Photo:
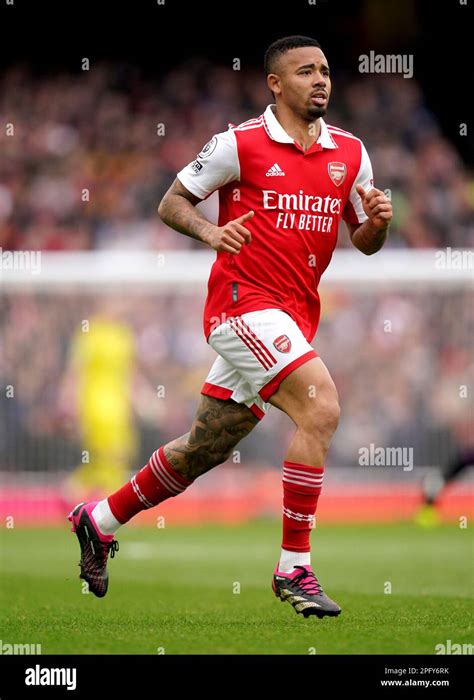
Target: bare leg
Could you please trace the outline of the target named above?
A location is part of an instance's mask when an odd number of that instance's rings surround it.
[[[339,409],[337,392],[333,381],[326,367],[320,358],[314,358],[290,373],[283,381],[278,390],[268,401],[286,413],[295,422],[296,430],[286,455],[286,460],[307,465],[319,466],[323,464],[333,435],[336,429],[339,418]]]

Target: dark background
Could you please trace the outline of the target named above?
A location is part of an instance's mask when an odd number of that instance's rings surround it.
[[[337,95],[339,73],[345,81],[358,74],[358,55],[372,50],[378,53],[412,53],[414,57],[414,76],[422,85],[427,106],[438,116],[445,136],[456,145],[464,162],[469,165],[474,164],[474,140],[471,134],[459,138],[459,123],[468,121],[473,62],[471,48],[472,9],[456,0],[441,3],[401,0],[385,2],[378,0],[316,0],[316,5],[309,5],[307,0],[226,2],[166,0],[164,5],[158,5],[156,0],[120,2],[108,0],[70,0],[66,2],[14,0],[14,6],[8,6],[2,1],[0,19],[2,31],[0,50],[1,67],[25,62],[38,73],[53,73],[57,70],[79,71],[81,58],[87,57],[92,61],[107,57],[117,62],[117,80],[125,79],[127,71],[137,70],[145,76],[160,78],[168,69],[187,61],[192,72],[194,56],[202,56],[228,66],[238,56],[244,70],[246,65],[262,65],[264,50],[275,39],[292,34],[304,34],[318,39],[329,61],[333,74],[333,100]]]

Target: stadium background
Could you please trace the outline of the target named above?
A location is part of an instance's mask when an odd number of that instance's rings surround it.
[[[411,521],[420,505],[422,476],[446,463],[459,449],[472,444],[472,401],[460,396],[460,386],[473,387],[471,271],[437,269],[436,254],[449,248],[467,251],[474,247],[472,136],[460,136],[459,124],[466,121],[466,96],[462,86],[462,60],[445,41],[455,35],[459,53],[465,45],[460,6],[443,13],[424,3],[384,3],[370,2],[301,4],[299,15],[283,19],[286,5],[265,6],[267,14],[249,27],[250,4],[240,3],[219,15],[199,4],[189,7],[184,21],[182,6],[145,4],[140,11],[109,5],[109,14],[100,19],[88,2],[70,11],[50,9],[55,23],[70,28],[78,22],[81,31],[59,31],[52,41],[19,42],[13,50],[1,46],[0,122],[15,124],[14,138],[0,130],[0,245],[3,251],[42,251],[42,269],[38,275],[2,269],[0,295],[0,518],[22,526],[63,525],[67,506],[76,501],[66,481],[80,462],[85,443],[79,424],[77,382],[77,335],[83,322],[99,313],[118,319],[135,339],[128,398],[134,433],[129,469],[138,470],[157,446],[189,430],[200,387],[214,356],[200,330],[206,274],[214,257],[201,244],[164,226],[156,215],[157,204],[180,168],[191,160],[212,134],[261,113],[271,100],[261,67],[264,50],[272,40],[295,32],[319,39],[332,67],[333,93],[326,121],[357,134],[368,147],[378,187],[391,190],[395,216],[386,250],[371,259],[345,258],[351,245],[343,223],[332,265],[341,272],[321,285],[322,321],[314,345],[332,373],[340,394],[342,419],[328,456],[325,485],[318,511],[318,528],[331,523]],[[198,479],[188,493],[134,519],[134,524],[152,524],[163,515],[167,524],[272,522],[275,549],[279,544],[282,459],[293,429],[288,418],[273,410],[239,447],[238,456]],[[358,55],[369,52],[414,54],[414,78],[358,73]],[[465,473],[440,499],[440,519],[451,524],[474,514],[472,473]],[[370,445],[413,448],[414,468],[359,466],[359,448]],[[144,284],[140,267],[161,255],[183,273],[179,283],[161,282],[159,265]],[[48,4],[29,10],[27,22],[48,21]],[[20,33],[26,17],[15,7],[11,27]],[[203,205],[209,217],[217,216],[214,196]],[[358,266],[373,266],[368,278],[357,274]],[[90,57],[90,71],[81,70],[82,57]],[[233,58],[241,57],[241,70],[232,70]],[[165,136],[157,136],[157,123],[165,123]],[[90,202],[80,198],[84,187],[90,191]]]

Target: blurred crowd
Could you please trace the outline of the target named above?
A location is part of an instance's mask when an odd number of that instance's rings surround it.
[[[93,65],[89,71],[33,77],[24,66],[10,68],[0,76],[0,117],[6,127],[0,134],[0,247],[4,249],[52,250],[122,248],[144,249],[199,248],[203,245],[162,225],[156,214],[157,205],[179,170],[193,159],[212,134],[226,130],[229,122],[236,124],[262,113],[272,98],[260,69],[233,70],[215,66],[202,59],[194,59],[166,73],[159,81],[143,77],[138,68],[128,65],[108,63]],[[363,138],[373,162],[376,186],[391,190],[395,215],[389,245],[415,247],[474,246],[473,203],[473,184],[454,148],[442,134],[436,119],[425,107],[418,82],[399,77],[375,75],[352,81],[343,76],[334,80],[332,101],[326,120]],[[348,237],[344,230],[339,245],[348,245]]]
[[[474,361],[470,352],[474,323],[471,291],[421,288],[407,291],[323,290],[323,317],[313,344],[331,372],[339,392],[342,411],[341,421],[328,457],[329,466],[357,466],[360,448],[373,444],[380,447],[412,446],[415,465],[438,464],[452,455],[455,445],[468,445],[472,438],[472,401],[469,388],[474,381]],[[93,324],[95,317],[117,305],[117,295],[94,295],[72,290],[52,293],[7,293],[0,298],[0,470],[66,470],[78,463],[84,443],[79,431],[78,400],[71,377],[78,368],[73,366],[74,340],[86,320]],[[140,451],[132,467],[142,466],[158,446],[187,432],[196,410],[200,388],[216,355],[202,338],[201,319],[204,289],[190,295],[159,295],[151,291],[122,296],[113,316],[133,332],[134,344],[132,381],[126,395],[139,436]],[[240,446],[242,459],[279,467],[293,431],[293,423],[274,407]]]

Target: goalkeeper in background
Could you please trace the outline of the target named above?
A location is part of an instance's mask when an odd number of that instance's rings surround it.
[[[123,318],[122,303],[119,299],[107,298],[90,321],[84,321],[76,331],[71,342],[69,367],[63,385],[61,402],[67,413],[72,413],[78,426],[81,444],[82,462],[66,481],[65,490],[70,498],[98,496],[117,488],[128,478],[129,470],[136,456],[138,442],[133,418],[132,395],[132,385],[135,362],[134,338],[131,330]]]

